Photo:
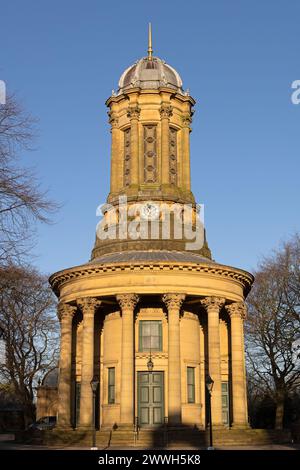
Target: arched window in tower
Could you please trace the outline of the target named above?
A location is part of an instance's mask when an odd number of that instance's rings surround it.
[[[170,127],[169,132],[169,179],[171,184],[177,185],[177,129]]]
[[[144,125],[144,183],[155,183],[157,180],[157,146],[156,129],[156,125],[153,124],[149,125]]]
[[[124,131],[124,186],[129,186],[130,184],[130,177],[131,157],[131,130],[132,129],[128,128]]]

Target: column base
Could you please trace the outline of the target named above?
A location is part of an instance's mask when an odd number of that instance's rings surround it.
[[[251,429],[251,427],[249,423],[232,423],[231,426],[232,429]]]
[[[133,427],[134,429],[134,424],[132,423],[116,423],[115,429],[121,430],[124,431],[122,430],[127,430],[132,431]]]
[[[230,429],[229,427],[223,424],[213,424],[212,427],[212,432],[216,431],[220,431],[228,429]],[[208,430],[210,429],[210,425],[207,425],[205,429]]]
[[[88,426],[90,425],[85,426],[81,426],[83,425],[76,427],[76,431],[83,432],[88,432],[86,431],[90,432],[95,430],[94,429],[93,426]]]
[[[56,425],[53,429],[57,430],[55,431],[61,431],[59,432],[66,431],[73,431],[76,429],[73,426],[69,425],[61,425],[60,424]]]

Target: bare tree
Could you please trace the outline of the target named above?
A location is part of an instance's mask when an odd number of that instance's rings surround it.
[[[0,269],[0,323],[3,330],[3,337],[5,344],[5,360],[0,366],[0,371],[2,382],[9,384],[13,389],[15,397],[22,406],[24,411],[24,423],[25,429],[35,416],[34,401],[35,391],[38,381],[45,372],[55,366],[58,360],[59,330],[58,323],[55,312],[55,300],[46,278],[31,268],[10,266]]]
[[[20,259],[28,251],[28,247],[32,240],[34,221],[49,222],[49,216],[58,206],[48,199],[46,193],[41,190],[34,170],[20,166],[20,153],[31,150],[35,134],[35,120],[25,112],[14,96],[9,96],[5,105],[0,105],[0,265],[7,265]]]
[[[275,428],[279,429],[283,427],[284,405],[286,398],[300,385],[300,365],[293,353],[293,345],[300,336],[299,305],[300,292],[295,280],[299,280],[299,257],[296,265],[296,260],[295,256],[299,254],[299,238],[297,234],[290,242],[284,244],[279,251],[261,263],[259,271],[255,275],[256,279],[252,290],[248,298],[249,314],[246,323],[246,345],[248,368],[256,387],[270,395],[276,404]]]

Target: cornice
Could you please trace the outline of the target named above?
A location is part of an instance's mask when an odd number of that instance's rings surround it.
[[[195,273],[226,278],[238,282],[243,285],[244,290],[247,295],[255,278],[248,272],[240,269],[218,264],[194,263],[158,262],[152,262],[133,263],[121,262],[123,263],[99,264],[86,264],[59,271],[50,276],[49,283],[57,296],[63,284],[78,279],[91,277],[103,274],[131,272],[154,272],[160,272]]]
[[[196,103],[196,100],[192,96],[188,95],[184,95],[178,92],[172,88],[166,87],[162,87],[155,89],[142,89],[138,87],[128,89],[119,95],[111,96],[105,102],[106,106],[110,106],[111,103],[116,103],[124,99],[129,100],[129,95],[134,94],[142,95],[143,94],[156,94],[167,93],[182,102],[189,102],[193,107]]]

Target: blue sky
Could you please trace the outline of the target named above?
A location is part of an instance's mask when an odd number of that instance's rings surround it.
[[[175,67],[197,102],[191,138],[192,187],[197,200],[205,205],[205,219],[209,244],[217,261],[251,270],[255,267],[259,258],[300,227],[299,214],[299,143],[300,107],[291,103],[291,82],[300,78],[299,29],[300,5],[299,0],[232,0],[148,1],[52,0],[47,2],[13,0],[1,3],[0,30],[0,79],[5,80],[9,92],[16,92],[28,110],[39,119],[39,136],[35,152],[23,155],[24,165],[35,165],[44,188],[48,188],[51,196],[63,205],[52,226],[39,226],[34,263],[46,273],[83,263],[89,259],[94,240],[97,204],[104,202],[109,190],[110,134],[104,102],[117,86],[119,77],[124,69],[147,52],[147,22],[153,22],[153,52]]]

